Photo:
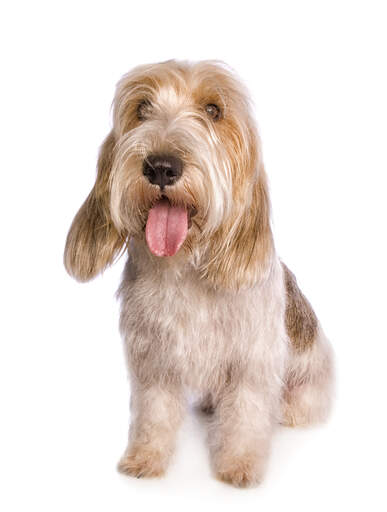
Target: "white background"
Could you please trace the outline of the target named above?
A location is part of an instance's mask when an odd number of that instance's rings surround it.
[[[102,2],[3,2],[0,15],[1,61],[1,291],[2,303],[0,373],[0,508],[5,511],[43,511],[210,510],[214,509],[277,511],[386,510],[385,484],[386,476],[386,244],[387,103],[385,2],[365,1],[265,1],[142,1]],[[176,456],[166,478],[154,481],[129,479],[118,474],[114,468],[125,446],[129,417],[129,393],[122,347],[118,331],[118,305],[115,298],[123,261],[89,284],[80,285],[67,276],[62,265],[63,244],[72,218],[93,184],[98,147],[110,126],[110,106],[116,81],[134,65],[169,59],[223,59],[238,71],[252,92],[262,137],[265,163],[270,178],[276,243],[280,255],[298,276],[299,284],[312,302],[336,351],[338,374],[336,410],[327,426],[303,431],[280,429],[274,438],[272,458],[266,480],[259,489],[238,490],[216,481],[210,473],[203,420],[191,415],[182,429]]]

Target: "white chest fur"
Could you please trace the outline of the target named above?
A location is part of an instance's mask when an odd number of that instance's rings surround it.
[[[156,376],[160,379],[178,379],[191,388],[201,390],[211,388],[218,382],[227,379],[228,371],[238,372],[257,377],[260,371],[273,371],[281,379],[286,352],[284,321],[284,300],[282,270],[279,264],[273,267],[272,275],[266,284],[244,291],[232,292],[210,288],[198,275],[194,268],[186,266],[178,270],[170,265],[153,265],[138,253],[128,262],[120,290],[122,311],[121,316],[121,330],[127,346],[130,367],[140,379],[148,380]]]

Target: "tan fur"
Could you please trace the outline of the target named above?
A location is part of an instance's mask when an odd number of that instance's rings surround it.
[[[251,110],[248,93],[232,71],[223,64],[209,61],[196,63],[169,61],[161,64],[141,66],[124,76],[118,84],[114,101],[113,129],[101,148],[96,185],[75,218],[69,233],[65,251],[65,265],[70,274],[80,280],[89,280],[112,262],[125,245],[128,249],[128,258],[119,292],[121,307],[120,329],[125,342],[132,390],[132,416],[128,447],[119,464],[120,471],[133,476],[158,476],[164,473],[173,453],[177,431],[184,414],[186,390],[196,393],[203,410],[210,414],[208,437],[212,465],[217,478],[241,487],[259,483],[264,476],[274,427],[280,422],[289,425],[308,424],[326,419],[331,403],[333,375],[331,348],[309,304],[298,288],[294,277],[276,255],[270,223],[270,202],[260,143]],[[150,208],[161,196],[160,188],[144,178],[142,165],[147,156],[156,153],[170,152],[184,162],[181,178],[163,191],[172,205],[182,205],[196,213],[184,244],[175,256],[160,258],[151,253],[145,240],[144,230]],[[210,118],[206,106],[216,104],[221,114],[218,119]],[[147,104],[138,117],[138,107]]]
[[[253,179],[252,191],[250,199],[248,193],[241,194],[241,197],[234,201],[234,210],[231,215],[214,234],[209,248],[208,261],[205,268],[204,277],[209,279],[214,284],[237,290],[242,287],[248,287],[267,277],[274,250],[269,217],[270,209],[266,179],[263,168],[258,177]],[[246,205],[246,195],[249,202]]]
[[[125,236],[119,235],[112,222],[109,206],[109,198],[110,194],[108,185],[111,169],[115,140],[114,133],[110,133],[102,145],[98,162],[98,172],[95,185],[74,219],[67,238],[64,259],[65,266],[70,275],[81,281],[86,281],[94,277],[110,264],[119,253],[125,242]]]

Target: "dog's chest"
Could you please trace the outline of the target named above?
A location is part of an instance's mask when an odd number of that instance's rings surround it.
[[[249,346],[257,336],[261,315],[258,297],[249,292],[234,294],[217,292],[207,287],[193,274],[189,274],[180,279],[168,279],[168,276],[139,276],[128,284],[128,293],[122,293],[122,308],[121,327],[128,344],[129,353],[134,364],[146,365],[150,371],[178,374],[188,386],[202,388],[208,386],[209,382],[223,377],[232,361],[239,360],[245,357]]]

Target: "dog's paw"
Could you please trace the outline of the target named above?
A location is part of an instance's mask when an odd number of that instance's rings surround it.
[[[159,477],[165,474],[166,466],[166,457],[161,452],[149,447],[144,447],[140,446],[140,447],[131,448],[128,452],[126,452],[119,462],[117,467],[118,471],[124,474],[138,478],[145,477]]]
[[[233,457],[224,462],[216,464],[216,475],[218,479],[224,482],[240,488],[251,487],[260,484],[263,479],[264,471],[264,465],[259,457],[253,457],[250,455],[244,455],[246,456]]]

